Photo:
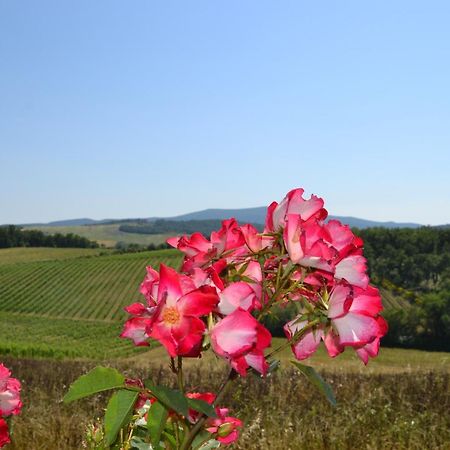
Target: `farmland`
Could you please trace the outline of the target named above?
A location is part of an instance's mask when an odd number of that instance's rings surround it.
[[[160,263],[175,267],[181,263],[181,254],[175,250],[117,254],[107,253],[98,256],[100,249],[6,249],[0,251],[0,354],[40,357],[84,357],[101,359],[106,356],[128,356],[144,350],[135,348],[127,342],[117,337],[126,316],[122,308],[135,301],[142,301],[137,288],[144,277],[146,264],[158,267]],[[402,304],[402,300],[383,289],[386,307],[397,307]]]
[[[8,265],[18,263],[32,262],[45,261],[64,260],[81,257],[95,256],[107,254],[108,250],[104,249],[74,248],[56,248],[26,247],[21,248],[9,248],[0,250],[0,265]]]
[[[145,274],[145,265],[152,264],[158,267],[161,262],[176,267],[181,259],[180,254],[175,250],[93,256],[92,251],[83,250],[72,254],[66,249],[42,249],[40,262],[36,252],[30,262],[22,262],[24,249],[15,249],[16,254],[10,250],[0,250],[0,326],[0,354],[40,357],[83,357],[99,359],[124,356],[141,351],[118,337],[126,315],[123,310],[124,306],[140,299],[138,288]],[[49,250],[53,250],[53,260],[47,260]],[[6,259],[16,262],[6,263]]]
[[[137,244],[147,246],[145,245],[153,244],[157,245],[165,242],[165,241],[169,235],[163,234],[150,235],[124,232],[119,230],[120,224],[99,224],[97,225],[63,226],[35,226],[23,227],[26,229],[35,229],[50,234],[58,233],[65,234],[72,233],[87,238],[107,247],[114,247],[117,242],[122,242],[128,244]]]

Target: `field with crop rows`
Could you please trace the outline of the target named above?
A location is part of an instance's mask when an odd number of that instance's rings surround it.
[[[97,256],[109,253],[112,250],[99,248],[95,249],[75,248],[59,248],[23,247],[18,248],[12,248],[0,249],[0,265],[7,265],[17,263],[59,260],[64,260],[81,257],[93,256]]]
[[[180,254],[175,250],[163,250],[159,251],[122,254],[110,254],[92,257],[73,257],[69,259],[60,259],[0,264],[0,354],[6,354],[26,356],[83,357],[101,358],[105,357],[126,356],[142,350],[134,348],[130,342],[118,338],[125,316],[123,307],[137,300],[141,300],[138,288],[145,274],[145,267],[150,264],[156,267],[161,263],[172,266],[178,266],[181,260]],[[0,250],[0,261],[4,257]],[[66,249],[60,249],[62,254]]]
[[[160,263],[175,267],[181,263],[181,254],[174,250],[119,254],[108,253],[99,255],[99,250],[71,249],[0,249],[0,353],[19,356],[70,358],[84,357],[97,359],[131,356],[146,350],[132,346],[130,341],[117,338],[126,317],[122,307],[142,299],[138,289],[145,274],[145,267],[150,264],[158,269]],[[385,307],[400,307],[402,300],[384,290]]]

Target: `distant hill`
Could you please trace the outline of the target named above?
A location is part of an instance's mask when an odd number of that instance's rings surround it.
[[[133,223],[141,221],[147,222],[148,219],[133,218],[121,219],[101,219],[99,220],[87,218],[80,218],[76,219],[60,220],[46,223],[36,223],[18,224],[18,226],[23,226],[29,228],[34,226],[39,227],[66,227],[75,226],[96,225],[122,223],[133,222]]]
[[[255,207],[257,208],[233,209],[207,209],[170,218],[170,220],[177,220],[181,221],[194,220],[206,220],[219,219],[221,220],[232,217],[236,218],[240,222],[249,222],[253,223],[264,224],[267,208],[265,207]],[[403,223],[390,221],[386,222],[375,221],[352,217],[350,216],[329,216],[329,219],[336,219],[352,227],[363,228],[375,227],[394,228],[417,228],[423,225],[416,223]]]
[[[24,226],[28,227],[35,226],[53,226],[57,227],[64,226],[74,226],[89,225],[102,223],[106,220],[96,220],[88,218],[80,218],[76,219],[73,219],[54,221],[46,223],[35,223],[23,224],[19,224],[19,226]]]
[[[224,220],[233,217],[240,222],[264,224],[267,207],[253,207],[255,208],[233,209],[208,209],[177,216],[169,218],[172,220],[181,221],[194,220]]]
[[[82,218],[76,219],[55,221],[44,224],[45,223],[21,224],[27,227],[62,227],[92,225],[120,224],[127,223],[141,223],[152,222],[159,219],[163,219],[173,221],[180,221],[223,220],[233,217],[242,223],[264,224],[266,213],[266,207],[253,207],[255,208],[231,209],[208,209],[171,217],[164,218],[160,217],[117,219],[108,219],[96,220],[88,218]],[[417,228],[423,226],[422,224],[406,222],[408,223],[389,221],[385,222],[369,220],[350,216],[329,216],[329,219],[336,219],[352,227],[363,228],[375,227],[392,228]],[[442,227],[447,227],[450,225],[442,225]]]

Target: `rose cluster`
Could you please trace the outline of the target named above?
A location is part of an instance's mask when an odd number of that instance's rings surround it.
[[[21,387],[20,382],[16,379],[11,377],[11,373],[4,365],[0,363],[0,448],[9,443],[10,439],[8,421],[7,421],[10,416],[19,414],[22,406],[22,403],[20,399],[20,391]]]
[[[185,256],[180,272],[161,264],[159,272],[149,266],[140,290],[146,299],[145,303],[134,303],[125,309],[131,316],[127,321],[121,336],[132,339],[136,345],[148,345],[151,338],[159,341],[167,350],[170,356],[197,357],[210,346],[217,355],[227,360],[233,369],[243,377],[250,367],[265,376],[269,366],[266,357],[266,350],[271,344],[271,335],[261,322],[275,307],[284,308],[292,304],[297,312],[283,328],[296,358],[302,360],[312,355],[322,340],[331,358],[338,355],[348,346],[353,348],[364,363],[377,354],[381,337],[386,333],[387,326],[380,314],[382,307],[381,298],[377,289],[369,284],[363,252],[363,242],[345,225],[336,220],[326,220],[328,214],[321,199],[313,195],[308,200],[303,197],[303,189],[296,189],[289,192],[280,203],[274,202],[268,207],[264,229],[260,231],[250,224],[240,225],[233,219],[223,221],[221,229],[211,233],[209,240],[199,233],[169,239],[168,243],[183,252]]]

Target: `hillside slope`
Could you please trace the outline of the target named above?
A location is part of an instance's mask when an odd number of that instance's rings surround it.
[[[159,251],[98,256],[73,254],[70,259],[66,249],[53,249],[54,260],[48,260],[48,249],[42,249],[42,260],[23,262],[19,258],[9,263],[5,262],[7,258],[11,258],[11,250],[0,251],[0,354],[10,354],[18,356],[63,357],[81,357],[98,358],[127,356],[142,352],[145,348],[136,349],[129,341],[118,338],[126,316],[123,307],[136,301],[143,301],[138,288],[145,275],[145,267],[150,264],[156,268],[162,263],[174,267],[179,267],[182,255],[176,250],[163,250]],[[394,308],[405,306],[405,301],[386,290],[382,290],[385,308]],[[15,249],[18,254],[28,249]]]
[[[129,341],[118,338],[126,316],[122,307],[141,299],[138,289],[145,274],[146,265],[151,264],[158,268],[160,263],[177,267],[182,259],[176,249],[132,254],[124,254],[24,262],[16,262],[0,265],[0,354],[9,354],[17,356],[48,357],[85,357],[99,359],[132,355],[146,350],[135,348]],[[0,261],[4,258],[0,249]]]

